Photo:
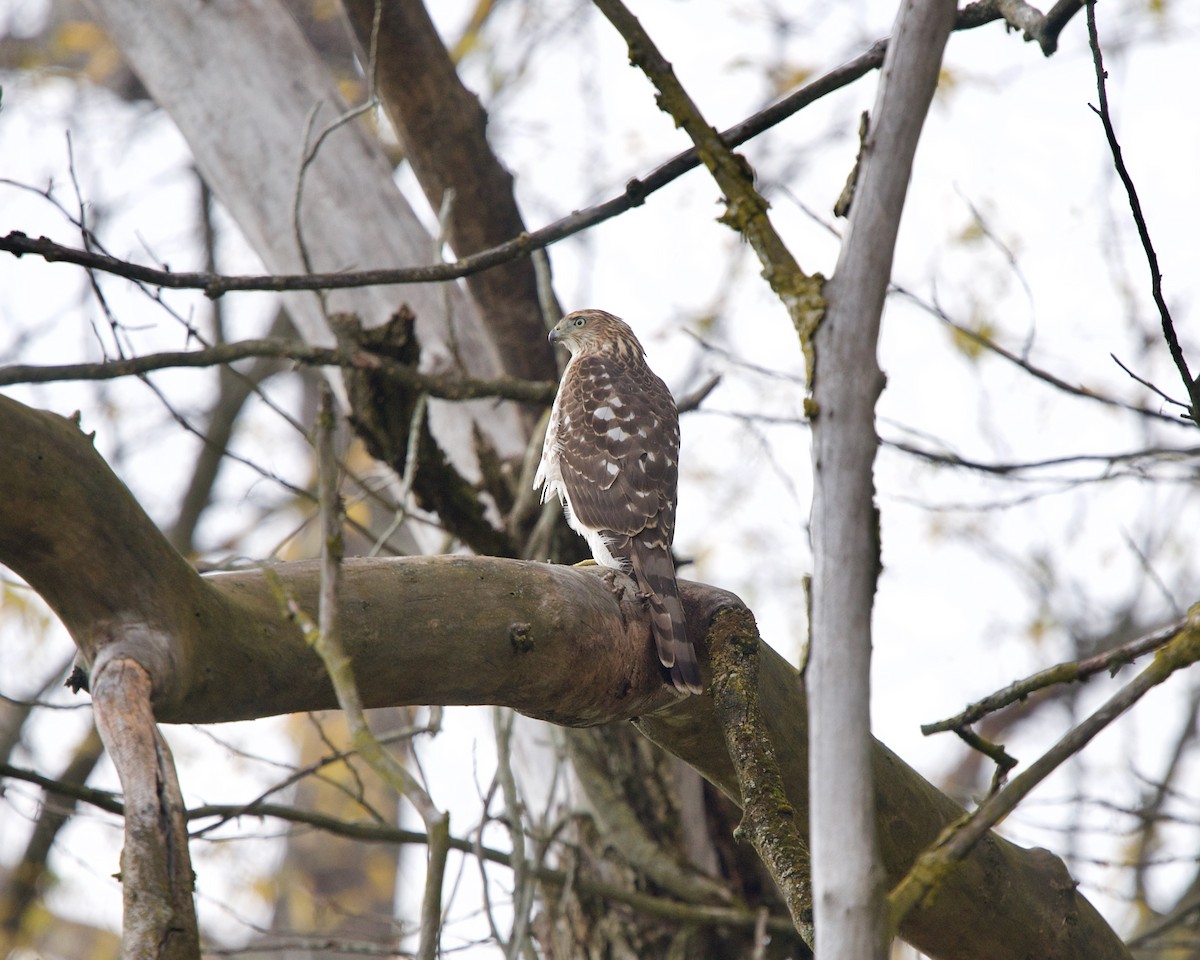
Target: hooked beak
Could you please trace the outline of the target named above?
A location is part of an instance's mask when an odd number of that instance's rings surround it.
[[[562,336],[559,330],[556,328],[551,329],[548,335],[548,340],[551,344],[555,344],[560,340]]]

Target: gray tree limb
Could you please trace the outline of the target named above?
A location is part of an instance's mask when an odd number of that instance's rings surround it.
[[[811,697],[810,722],[813,891],[818,960],[882,958],[888,953],[881,880],[876,863],[876,814],[872,807],[872,743],[870,733],[871,616],[880,565],[879,516],[874,501],[873,467],[878,443],[873,409],[884,382],[875,357],[881,316],[891,272],[894,248],[917,141],[937,83],[942,51],[955,20],[955,0],[902,4],[884,62],[877,98],[863,142],[855,196],[834,276],[824,286],[826,311],[813,339],[815,362],[810,378],[815,406],[812,429],[814,481],[812,527],[814,561],[808,689]]]

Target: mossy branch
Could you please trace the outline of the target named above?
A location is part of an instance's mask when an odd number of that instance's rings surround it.
[[[742,799],[743,816],[736,833],[750,841],[783,893],[795,927],[810,947],[814,945],[813,910],[809,850],[796,821],[796,811],[787,796],[779,764],[759,706],[758,685],[760,635],[751,612],[742,606],[721,611],[715,618],[709,633],[709,653],[713,671],[712,694],[715,711],[733,762]]]

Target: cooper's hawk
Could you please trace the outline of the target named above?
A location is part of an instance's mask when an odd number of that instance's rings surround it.
[[[646,364],[642,346],[629,326],[617,317],[599,310],[580,310],[563,317],[549,334],[550,342],[564,344],[571,352],[552,410],[534,488],[542,487],[543,503],[557,493],[570,526],[587,540],[597,564],[631,573],[650,606],[652,627],[659,657],[678,691],[698,693],[702,690],[694,649],[687,636],[671,551],[674,529],[680,436],[676,406],[666,385]]]

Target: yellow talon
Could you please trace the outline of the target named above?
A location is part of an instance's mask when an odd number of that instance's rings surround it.
[[[575,567],[579,567],[594,566],[598,565],[596,560],[590,558],[581,561],[572,565]]]

